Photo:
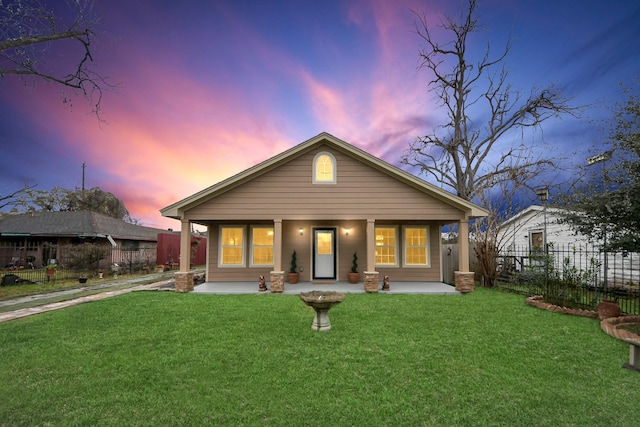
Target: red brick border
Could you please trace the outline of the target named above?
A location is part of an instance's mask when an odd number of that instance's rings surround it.
[[[633,345],[640,346],[640,336],[632,332],[618,327],[625,324],[635,324],[640,323],[640,316],[636,315],[628,315],[626,316],[612,317],[601,320],[601,327],[604,332],[616,338]]]
[[[591,310],[587,310],[571,308],[556,305],[545,302],[543,300],[544,297],[540,295],[536,295],[527,298],[526,303],[531,306],[547,310],[548,311],[580,316],[592,318],[598,318],[598,313]]]

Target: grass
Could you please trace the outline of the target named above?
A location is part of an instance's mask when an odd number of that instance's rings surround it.
[[[328,425],[495,426],[527,425],[538,426],[631,426],[640,418],[640,375],[620,367],[628,358],[628,345],[603,333],[596,320],[547,312],[525,305],[521,296],[480,289],[466,296],[348,294],[344,302],[331,310],[332,331],[324,334],[310,330],[314,312],[293,295],[206,295],[159,292],[138,292],[0,324],[0,425],[287,425],[324,426]]]
[[[33,283],[24,283],[0,286],[0,301],[12,299],[20,297],[65,290],[74,289],[125,281],[128,279],[141,278],[145,276],[141,274],[122,274],[118,275],[118,279],[114,279],[111,274],[105,275],[105,279],[101,280],[94,276],[89,276],[88,282],[84,284],[80,284],[78,280],[77,273],[66,270],[61,270],[62,274],[57,274],[55,279],[50,281],[42,280],[38,281],[34,280]],[[18,271],[9,271],[1,272],[0,276],[7,274],[15,274],[24,279],[29,279],[31,278],[27,275],[35,270],[20,270]],[[157,280],[159,274],[148,274],[149,277]],[[171,273],[166,273],[167,277],[171,277]]]

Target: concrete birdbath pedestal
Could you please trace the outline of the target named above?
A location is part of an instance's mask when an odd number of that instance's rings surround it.
[[[306,305],[312,307],[315,311],[315,316],[312,325],[312,329],[316,331],[329,331],[331,327],[328,313],[331,307],[338,304],[344,300],[344,294],[342,293],[331,291],[312,291],[299,294],[300,298]]]

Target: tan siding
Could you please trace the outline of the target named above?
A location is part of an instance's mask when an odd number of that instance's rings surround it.
[[[440,282],[442,279],[440,257],[441,259],[440,246],[440,228],[436,224],[429,227],[429,235],[430,267],[426,268],[376,267],[376,269],[380,274],[380,282],[385,275],[389,276],[392,286],[393,281],[404,282],[408,281],[425,282],[431,281]],[[400,254],[399,265],[402,265],[403,250],[402,226],[398,227],[400,235],[399,250]]]
[[[312,240],[314,227],[335,227],[337,242],[337,263],[336,268],[338,281],[346,281],[352,262],[353,253],[357,252],[358,256],[359,272],[361,273],[360,286],[362,286],[362,274],[366,269],[366,221],[283,221],[283,230],[282,268],[286,274],[289,270],[291,257],[294,248],[297,254],[297,265],[303,269],[300,275],[300,281],[307,282],[312,280]],[[209,226],[209,264],[207,274],[207,281],[219,282],[255,281],[257,290],[258,277],[263,274],[269,282],[269,274],[272,269],[268,267],[218,268],[218,239],[220,226],[220,222],[211,222]],[[390,268],[380,267],[375,269],[383,276],[389,275],[391,282],[412,281],[424,282],[431,281],[441,281],[440,243],[440,230],[438,225],[432,224],[429,229],[430,237],[430,256],[431,266],[427,268]],[[250,226],[259,223],[224,222],[224,224],[243,225],[249,230]],[[399,261],[402,266],[402,236],[400,236],[399,251]],[[250,244],[248,240],[244,256],[249,259]],[[395,226],[401,231],[403,223],[385,222]],[[349,237],[345,233],[345,226],[350,228]],[[299,233],[299,228],[303,228],[303,235]]]
[[[429,195],[354,159],[336,150],[331,150],[337,161],[337,184],[312,184],[312,165],[314,156],[324,148],[319,147],[285,164],[208,201],[188,211],[186,216],[191,219],[257,219],[272,218],[295,219],[352,219],[359,218],[394,219],[422,219],[446,221],[462,218],[462,212]]]

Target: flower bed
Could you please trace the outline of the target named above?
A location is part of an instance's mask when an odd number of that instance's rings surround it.
[[[598,318],[598,314],[596,311],[573,308],[565,307],[552,304],[548,303],[543,300],[544,297],[540,295],[536,295],[527,298],[526,301],[527,304],[532,306],[550,311],[555,312],[592,318]]]

